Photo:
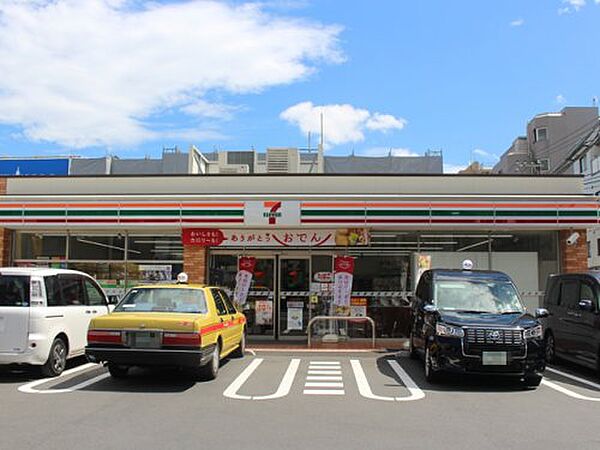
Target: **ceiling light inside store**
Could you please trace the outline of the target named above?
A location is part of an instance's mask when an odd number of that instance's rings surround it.
[[[450,238],[454,239],[467,238],[512,238],[514,235],[499,235],[477,234],[450,234],[438,235],[435,234],[431,235],[421,235],[421,238]]]

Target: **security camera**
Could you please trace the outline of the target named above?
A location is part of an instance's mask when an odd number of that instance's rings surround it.
[[[574,232],[570,234],[566,240],[567,245],[574,245],[578,240],[580,236],[581,235],[577,232]]]

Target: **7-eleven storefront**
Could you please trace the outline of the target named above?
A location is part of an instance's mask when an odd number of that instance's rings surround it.
[[[120,296],[132,285],[172,280],[184,269],[193,281],[221,285],[234,294],[240,258],[252,259],[251,279],[242,303],[251,336],[266,339],[305,339],[310,318],[334,314],[366,315],[374,320],[378,338],[398,338],[406,335],[410,298],[420,271],[428,267],[458,268],[464,259],[473,259],[476,268],[501,270],[512,275],[528,307],[538,306],[549,273],[587,269],[586,229],[598,225],[598,204],[595,198],[582,195],[581,179],[573,177],[347,176],[287,176],[232,176],[11,178],[0,181],[0,250],[4,265],[65,267],[82,270],[95,276],[111,295]],[[333,305],[334,260],[339,256],[351,256],[354,263],[350,302],[343,308]],[[364,322],[352,321],[343,331],[355,337],[368,337],[371,331]],[[581,235],[575,245],[566,245],[566,237],[576,231]],[[327,333],[326,324],[315,323],[314,334]]]

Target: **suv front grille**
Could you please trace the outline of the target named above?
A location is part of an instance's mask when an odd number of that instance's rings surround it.
[[[522,330],[514,329],[505,329],[469,328],[465,330],[465,341],[467,344],[484,345],[488,345],[492,346],[497,345],[521,346],[523,342],[523,337]]]

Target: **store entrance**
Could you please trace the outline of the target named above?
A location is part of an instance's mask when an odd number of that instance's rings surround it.
[[[246,302],[241,307],[247,319],[247,333],[251,338],[280,339],[304,339],[307,334],[307,326],[310,319],[316,315],[327,314],[331,290],[327,283],[314,283],[315,274],[331,273],[333,269],[333,256],[329,254],[310,255],[306,254],[257,254],[253,255],[256,260],[252,283]],[[222,286],[232,294],[235,287],[238,259],[238,254],[213,254],[210,259],[209,283]],[[327,274],[320,277],[327,278]]]

